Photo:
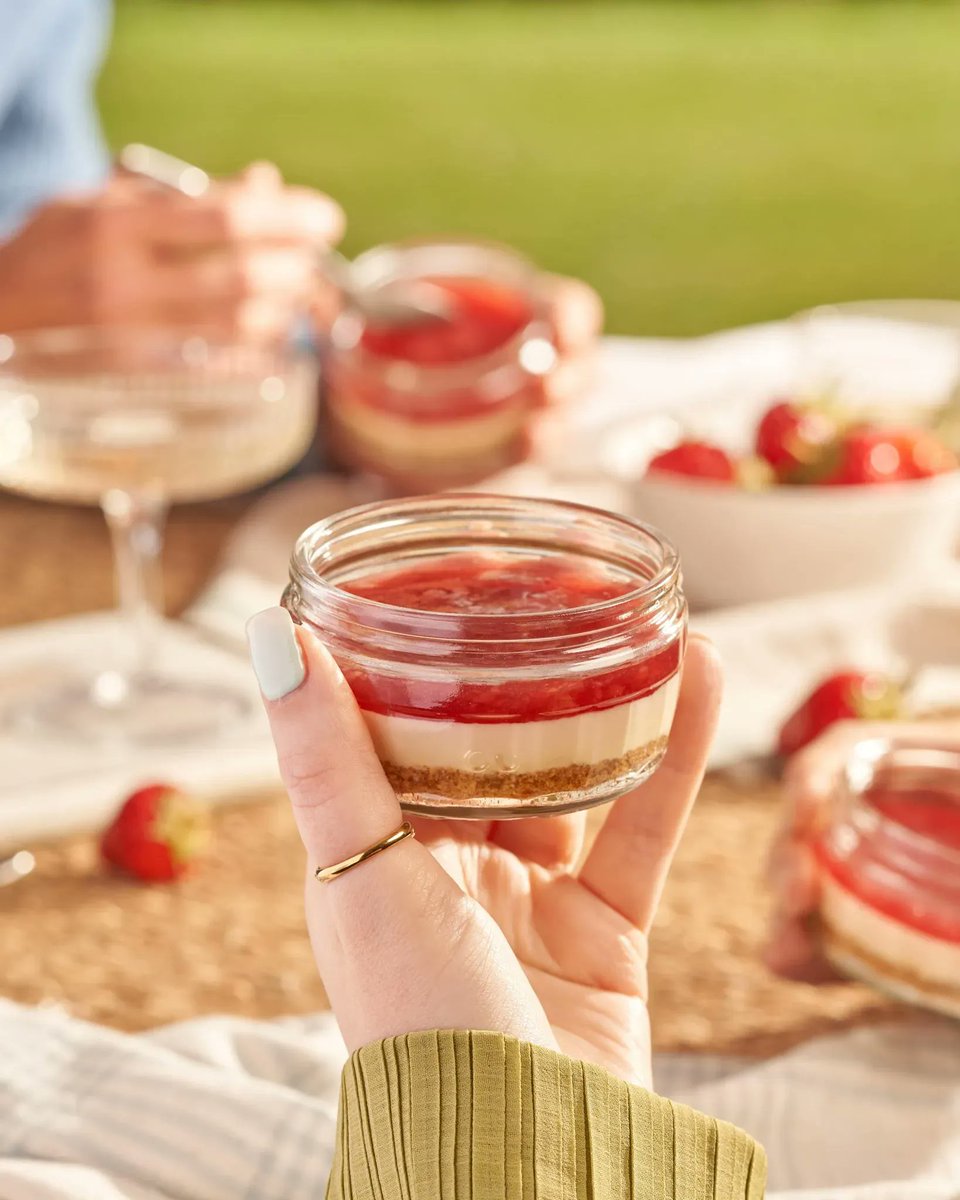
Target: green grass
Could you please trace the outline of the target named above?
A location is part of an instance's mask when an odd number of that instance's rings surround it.
[[[948,3],[659,3],[326,3],[309,0],[120,0],[114,44],[100,87],[110,141],[148,140],[216,171],[230,171],[253,157],[273,157],[293,179],[324,187],[343,202],[349,218],[348,251],[403,235],[455,230],[507,240],[552,268],[585,276],[603,292],[615,332],[688,333],[777,316],[822,300],[893,295],[954,296],[960,289],[960,6]]]

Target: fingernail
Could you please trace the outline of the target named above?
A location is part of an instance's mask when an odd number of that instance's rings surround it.
[[[306,675],[304,662],[291,617],[285,608],[278,606],[259,612],[247,622],[246,629],[252,663],[261,691],[266,699],[273,701],[284,697],[300,686]]]

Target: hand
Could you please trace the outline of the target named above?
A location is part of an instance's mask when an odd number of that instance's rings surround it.
[[[558,350],[558,364],[546,381],[546,400],[552,404],[582,395],[585,379],[592,366],[597,339],[602,331],[604,312],[602,302],[595,290],[583,281],[566,277],[549,275],[544,278],[543,285]]]
[[[502,822],[418,820],[416,840],[407,839],[326,885],[314,881],[313,869],[353,854],[399,826],[403,814],[375,756],[362,716],[333,659],[311,635],[269,611],[250,622],[253,660],[296,658],[297,637],[306,678],[279,700],[265,701],[282,771],[308,857],[306,907],[312,950],[349,1049],[384,1037],[431,1028],[495,1030],[599,1063],[628,1081],[650,1085],[650,1042],[646,998],[647,937],[669,866],[701,781],[718,711],[720,686],[718,659],[708,643],[692,637],[686,657],[682,693],[667,756],[657,773],[637,791],[616,801],[582,867],[577,868],[584,842],[585,814]]]
[[[340,208],[327,197],[310,189],[287,186],[270,164],[255,164],[236,178],[217,181],[201,197],[188,197],[138,177],[117,174],[96,194],[57,200],[41,207],[15,237],[0,245],[0,331],[12,332],[51,326],[96,325],[159,325],[220,331],[226,335],[272,336],[285,331],[298,308],[304,308],[316,284],[316,250],[339,239],[345,222]]]
[[[811,846],[825,828],[829,801],[839,775],[855,744],[867,738],[896,736],[960,746],[960,723],[956,719],[937,722],[846,721],[831,726],[826,732],[790,759],[784,775],[786,814],[769,859],[768,874],[775,896],[775,911],[764,959],[771,970],[785,977],[806,982],[825,982],[838,977],[820,951],[812,921],[819,907],[819,869]]]

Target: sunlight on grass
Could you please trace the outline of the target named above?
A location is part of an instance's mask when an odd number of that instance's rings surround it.
[[[148,140],[216,171],[232,170],[253,157],[273,157],[291,177],[330,190],[348,209],[350,252],[386,238],[443,230],[497,237],[520,246],[548,267],[584,275],[605,294],[612,329],[622,332],[693,332],[779,315],[820,300],[879,295],[956,295],[960,276],[959,8],[952,4],[857,5],[709,3],[331,4],[308,0],[128,0],[120,5],[114,47],[101,84],[103,110],[111,141]]]

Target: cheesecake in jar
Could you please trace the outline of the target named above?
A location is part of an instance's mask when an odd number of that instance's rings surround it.
[[[676,552],[655,530],[620,516],[572,504],[477,494],[446,494],[387,501],[348,511],[310,527],[297,542],[284,601],[296,619],[310,627],[336,658],[359,703],[384,770],[408,812],[491,819],[569,811],[608,801],[643,782],[662,760],[676,706],[686,633],[686,610]]]
[[[837,786],[830,824],[816,846],[821,875],[820,927],[825,954],[840,971],[877,986],[899,998],[960,1018],[960,753],[953,749],[897,740],[871,739],[857,745]]]
[[[478,242],[407,242],[377,247],[356,258],[353,269],[358,283],[369,295],[382,291],[402,299],[404,285],[429,285],[432,295],[443,300],[444,318],[372,320],[348,304],[333,326],[322,367],[327,434],[338,461],[386,479],[398,491],[423,491],[470,485],[526,457],[530,447],[530,420],[543,399],[544,379],[557,363],[555,336],[549,320],[540,273],[527,260],[506,247]]]

